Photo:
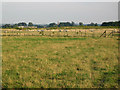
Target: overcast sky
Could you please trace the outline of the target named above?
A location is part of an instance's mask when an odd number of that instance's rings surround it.
[[[93,22],[97,23],[101,23],[105,21],[117,21],[118,19],[118,2],[3,2],[2,5],[2,23],[14,23],[23,22],[27,22],[27,23],[31,21],[32,22],[38,24],[47,24],[52,22],[63,21],[73,21],[79,23],[77,22],[82,22],[87,24],[88,23]]]
[[[120,0],[0,0],[3,2],[116,2],[120,1]]]

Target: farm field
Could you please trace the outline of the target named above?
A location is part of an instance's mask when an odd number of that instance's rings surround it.
[[[103,37],[99,38],[100,37],[60,37],[38,36],[3,36],[2,39],[2,84],[4,88],[42,88],[75,88],[118,88],[118,38],[116,37],[106,37],[108,38]]]
[[[113,36],[114,33],[120,31],[117,29],[50,29],[48,30],[44,29],[40,29],[36,30],[38,29],[28,30],[30,29],[26,30],[22,30],[10,29],[3,29],[2,31],[2,35],[5,36],[48,36],[63,37],[100,37],[103,33],[105,34],[104,32],[106,31],[106,37],[110,37]],[[104,34],[103,36],[105,36]]]

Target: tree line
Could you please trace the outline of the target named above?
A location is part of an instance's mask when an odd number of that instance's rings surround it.
[[[96,23],[91,22],[90,24],[84,24],[81,22],[78,23],[80,24],[76,24],[72,21],[73,22],[60,22],[56,24],[57,23],[51,23],[47,25],[38,25],[34,24],[31,22],[28,23],[28,24],[24,22],[21,22],[17,24],[12,24],[14,25],[8,24],[2,25],[2,28],[16,28],[16,29],[20,27],[18,26],[27,26],[31,27],[32,26],[36,26],[38,28],[51,27],[58,27],[71,26],[98,26],[98,24]],[[99,26],[120,26],[120,21],[116,21],[114,22],[104,22]]]
[[[38,28],[43,28],[45,26],[33,24],[34,23],[30,22],[28,24],[24,22],[19,22],[21,23],[15,24],[11,25],[13,24],[8,24],[2,25],[2,28],[13,28],[18,29],[20,25],[21,26],[25,26],[23,27],[29,26],[29,28],[32,26],[36,26]]]
[[[120,21],[116,21],[114,22],[103,22],[101,26],[120,26]]]

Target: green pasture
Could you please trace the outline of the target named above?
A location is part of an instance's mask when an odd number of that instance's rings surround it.
[[[64,37],[36,36],[3,36],[2,39],[2,84],[4,88],[118,88],[118,38],[116,37],[107,37],[109,38],[101,37],[102,38],[96,37]]]

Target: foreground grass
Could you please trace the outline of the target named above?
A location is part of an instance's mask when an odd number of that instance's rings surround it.
[[[63,87],[72,88],[93,88],[91,87],[98,88],[109,88],[118,87],[118,42],[116,38],[76,38],[58,37],[50,37],[28,36],[15,36],[7,37],[7,36],[2,38],[2,58],[3,62],[2,69],[2,75],[3,87],[11,88],[15,88],[15,87],[19,88],[23,87],[36,88],[41,88],[39,87],[48,88],[50,87],[55,88],[59,88]]]

